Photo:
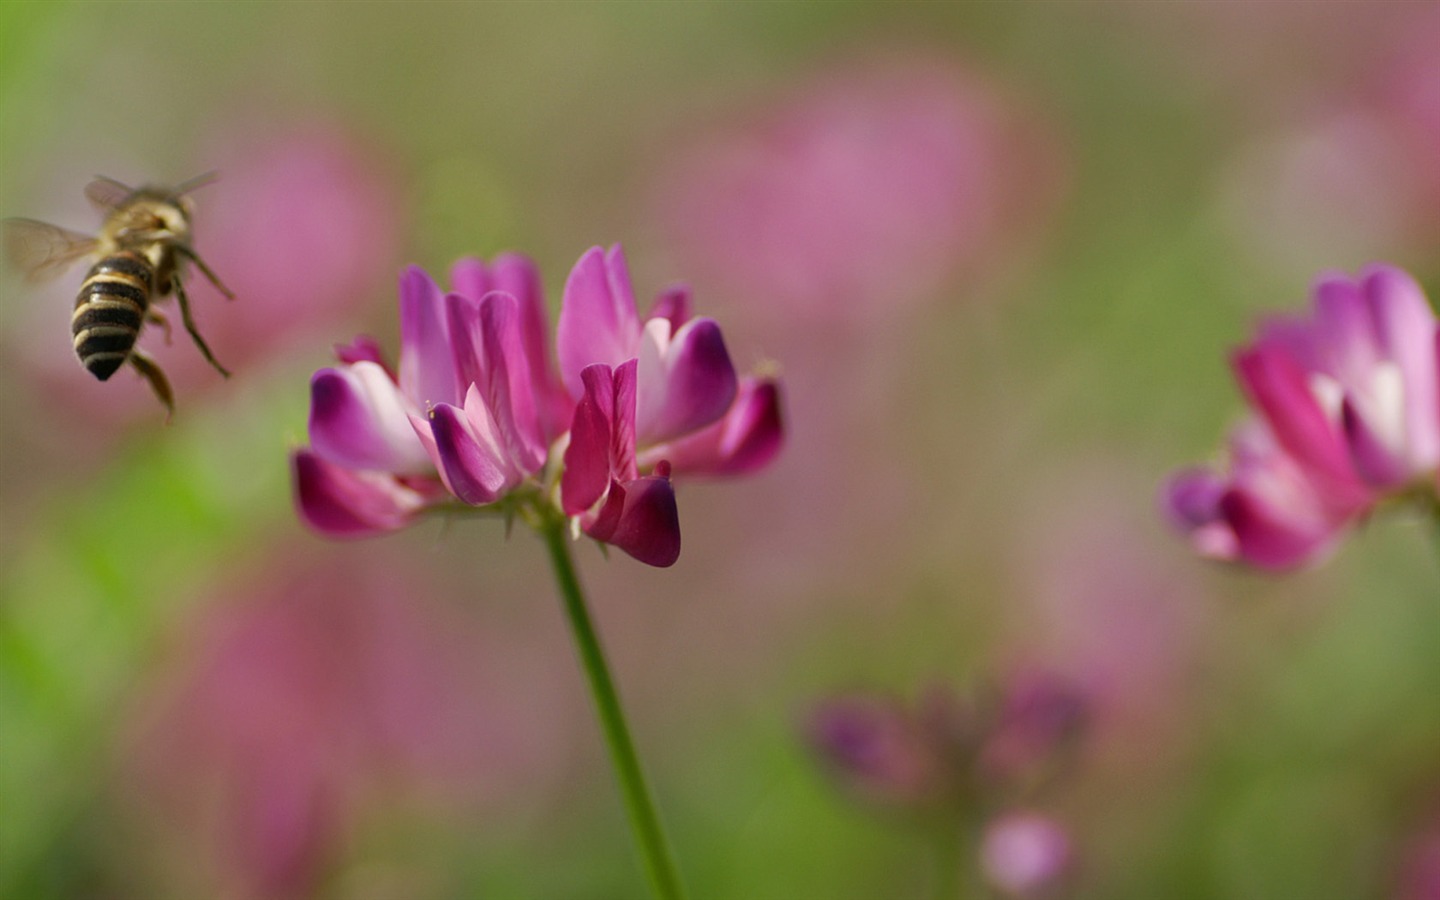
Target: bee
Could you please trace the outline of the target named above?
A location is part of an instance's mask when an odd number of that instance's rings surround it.
[[[185,328],[205,359],[225,377],[230,374],[216,359],[195,326],[182,280],[182,265],[191,261],[228,300],[235,298],[191,246],[191,205],[186,195],[215,180],[215,173],[208,173],[171,188],[151,186],[135,189],[101,175],[86,186],[84,195],[105,217],[98,235],[92,237],[32,219],[4,219],[4,245],[7,257],[33,283],[53,277],[82,257],[96,257],[77,294],[72,319],[73,346],[84,368],[103,382],[127,362],[145,378],[167,411],[167,422],[174,409],[173,392],[159,364],[135,346],[144,324],[151,321],[164,329],[167,342],[170,336],[169,322],[152,304],[175,294]]]

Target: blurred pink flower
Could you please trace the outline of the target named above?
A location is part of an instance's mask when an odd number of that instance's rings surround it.
[[[885,695],[837,695],[818,704],[807,723],[807,738],[814,752],[847,790],[880,805],[918,810],[979,808],[992,810],[1019,797],[1034,795],[1063,765],[1084,727],[1088,702],[1069,682],[1039,668],[1013,670],[995,687],[983,686],[972,695],[964,695],[943,684],[930,687],[913,707]]]
[[[1426,828],[1413,835],[1406,841],[1401,856],[1395,891],[1391,896],[1393,900],[1440,900],[1440,821],[1432,821]]]
[[[395,792],[424,793],[430,782],[445,787],[438,795],[467,804],[482,795],[489,805],[529,774],[554,768],[566,742],[555,734],[561,712],[544,678],[528,664],[524,698],[483,689],[489,678],[475,668],[498,656],[513,665],[519,660],[446,612],[417,600],[417,575],[396,571],[392,561],[350,555],[325,564],[272,561],[266,575],[207,610],[186,643],[187,661],[166,667],[135,718],[125,782],[139,803],[151,806],[178,843],[195,842],[220,855],[210,863],[215,877],[231,890],[202,893],[268,900],[313,896],[320,882],[346,859],[347,847],[367,807]]]
[[[1440,233],[1440,52],[1440,8],[1433,4],[1392,4],[1390,25],[1372,36],[1373,47],[1357,53],[1353,31],[1331,39],[1346,46],[1346,55],[1325,53],[1326,58],[1360,57],[1358,71],[1345,73],[1335,84],[1309,91],[1315,96],[1288,100],[1274,119],[1280,123],[1245,146],[1228,167],[1222,192],[1242,246],[1272,266],[1278,261],[1307,272],[1319,260],[1358,260],[1379,255],[1426,260]],[[1369,18],[1372,5],[1358,18]]]
[[[660,218],[688,262],[708,278],[776,314],[808,320],[841,318],[867,321],[924,298],[963,265],[976,263],[996,251],[1001,238],[1056,191],[1058,166],[1051,150],[982,80],[944,64],[907,61],[830,71],[762,114],[700,138],[660,182]]]
[[[986,825],[981,847],[982,870],[987,881],[1006,896],[1020,898],[1035,898],[1050,895],[1072,868],[1074,852],[1068,830],[1057,821],[1044,813],[1025,810],[1006,812]]]
[[[413,267],[401,278],[401,352],[398,376],[387,367],[373,341],[340,348],[342,367],[322,369],[311,380],[310,446],[293,456],[297,505],[302,518],[320,532],[338,537],[366,536],[402,528],[450,496],[471,507],[499,504],[510,514],[521,504],[550,503],[558,483],[560,506],[587,534],[653,566],[671,566],[679,556],[680,531],[670,473],[739,474],[765,466],[779,450],[782,436],[778,381],[737,377],[716,322],[692,316],[688,292],[680,287],[661,294],[649,319],[640,321],[623,253],[617,245],[607,252],[595,247],[582,256],[567,281],[557,333],[559,373],[554,373],[548,346],[546,317],[535,265],[520,255],[503,255],[491,266],[464,259],[451,271],[455,291],[445,295],[423,271]],[[563,468],[555,466],[554,452],[563,452]]]
[[[1381,500],[1416,493],[1433,497],[1440,454],[1440,367],[1436,367],[1440,328],[1420,287],[1406,272],[1375,264],[1353,279],[1339,274],[1324,274],[1315,287],[1313,314],[1308,318],[1277,318],[1264,325],[1258,338],[1233,356],[1234,368],[1258,419],[1235,433],[1228,470],[1194,469],[1177,474],[1164,489],[1167,514],[1204,555],[1282,570],[1315,560],[1349,526],[1363,517]]]
[[[829,698],[814,710],[807,725],[807,741],[844,787],[867,801],[884,806],[908,808],[924,808],[952,801],[956,786],[944,755],[947,749],[922,719],[892,698],[878,695],[854,695]]]

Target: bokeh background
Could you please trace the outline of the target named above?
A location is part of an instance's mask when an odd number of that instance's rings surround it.
[[[334,545],[305,532],[291,511],[286,452],[304,441],[308,375],[358,331],[396,349],[395,274],[410,261],[441,272],[455,256],[521,249],[540,262],[554,310],[567,269],[588,245],[624,242],[642,296],[685,279],[744,367],[776,364],[786,377],[790,442],[781,460],[758,478],[681,488],[685,554],[663,572],[579,546],[581,570],[686,877],[696,898],[921,898],[935,896],[934,844],[903,817],[858,798],[818,763],[804,727],[817,703],[850,692],[913,698],[935,683],[963,686],[1040,666],[1081,689],[1089,723],[1065,777],[1028,802],[1068,830],[1074,859],[1051,895],[1099,898],[1420,898],[1440,840],[1440,552],[1425,521],[1377,519],[1320,568],[1282,579],[1199,562],[1154,513],[1156,486],[1173,467],[1210,456],[1242,408],[1224,359],[1262,311],[1300,306],[1315,273],[1383,259],[1406,267],[1440,298],[1440,6],[1432,2],[1146,3],[25,3],[0,3],[0,212],[88,230],[98,223],[79,192],[93,174],[163,184],[217,168],[223,179],[197,194],[197,246],[241,297],[232,305],[192,278],[199,325],[235,378],[220,380],[181,333],[144,335],[177,386],[174,424],[128,371],[101,386],[76,365],[65,326],[78,273],[37,289],[8,273],[0,287],[0,895],[18,898],[631,898],[646,891],[538,540],[489,522],[434,522],[382,540]]]

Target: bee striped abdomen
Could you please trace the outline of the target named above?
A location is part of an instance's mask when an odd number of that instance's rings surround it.
[[[77,295],[72,321],[75,350],[85,368],[102,381],[108,379],[128,358],[139,334],[148,307],[154,281],[154,269],[145,257],[130,251],[121,251],[96,263],[88,273]]]

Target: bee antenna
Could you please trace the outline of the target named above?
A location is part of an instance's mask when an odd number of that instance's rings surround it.
[[[183,182],[174,189],[174,195],[178,197],[187,195],[201,188],[214,183],[219,180],[219,171],[212,170],[189,179]]]

